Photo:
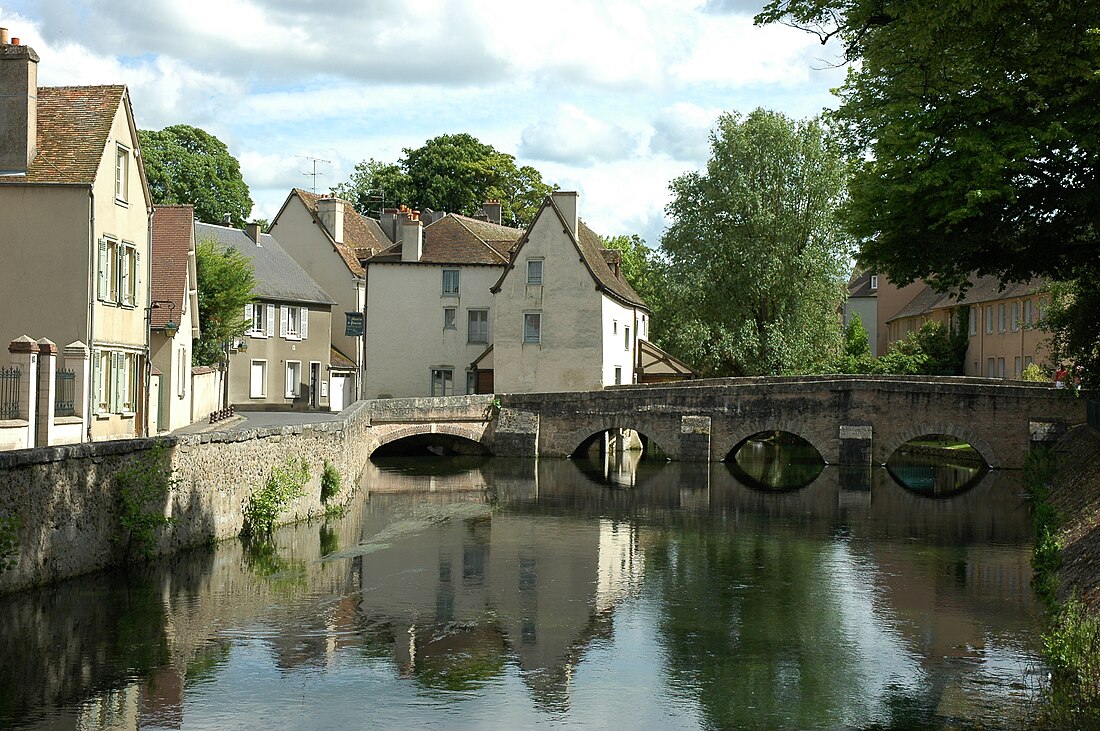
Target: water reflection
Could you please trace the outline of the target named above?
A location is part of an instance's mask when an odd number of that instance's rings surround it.
[[[946,497],[964,492],[979,482],[989,469],[979,460],[951,460],[931,455],[906,453],[899,452],[890,458],[887,464],[888,473],[901,485],[910,490],[928,497]]]
[[[473,464],[388,462],[368,465],[360,495],[344,519],[278,530],[273,544],[225,543],[213,551],[181,556],[129,577],[94,577],[1,600],[0,652],[0,728],[175,728],[242,727],[273,716],[287,728],[443,725],[471,728],[634,725],[642,727],[897,728],[986,725],[1024,727],[1036,662],[1036,610],[1029,587],[1030,520],[1015,473],[988,473],[963,495],[932,501],[901,487],[882,469],[854,476],[829,467],[798,492],[747,488],[725,465],[633,465],[632,490],[614,490],[581,460],[490,461]]]
[[[821,456],[809,442],[793,434],[785,432],[757,434],[743,442],[736,450],[727,464],[738,480],[751,487],[765,491],[801,489],[814,481],[823,470],[825,463]]]

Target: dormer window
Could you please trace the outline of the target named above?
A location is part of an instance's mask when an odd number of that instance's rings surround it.
[[[126,204],[127,198],[127,194],[130,150],[119,143],[116,147],[115,190],[116,201]]]
[[[873,291],[878,289],[878,275],[871,275],[870,280],[870,289]]]

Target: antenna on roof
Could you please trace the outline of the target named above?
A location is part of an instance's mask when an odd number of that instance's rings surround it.
[[[302,172],[303,175],[312,177],[312,191],[315,195],[317,190],[316,181],[318,175],[322,175],[324,174],[317,171],[317,163],[333,164],[328,160],[307,156],[298,155],[297,157],[311,161],[312,165],[312,172]]]
[[[377,212],[373,205],[374,203],[378,203],[377,213],[377,217],[380,217],[385,208],[386,197],[384,189],[378,188],[373,188],[366,191],[368,206],[367,215]]]

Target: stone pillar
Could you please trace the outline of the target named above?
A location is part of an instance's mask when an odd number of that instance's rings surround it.
[[[26,429],[25,437],[21,440],[23,448],[29,448],[34,446],[34,429],[37,391],[37,380],[38,344],[28,336],[23,335],[9,343],[10,365],[18,369],[21,373],[18,409],[18,419],[28,422]]]
[[[56,396],[56,373],[58,346],[47,338],[41,338],[37,343],[39,356],[37,374],[37,415],[35,433],[35,446],[42,447],[49,446],[54,443],[54,424]]]
[[[680,434],[680,460],[685,461],[707,462],[711,461],[711,418],[707,416],[682,416]]]
[[[539,430],[540,419],[538,414],[507,408],[501,408],[498,413],[492,440],[492,452],[498,456],[521,457],[538,457]]]
[[[88,409],[88,400],[90,392],[90,387],[89,348],[79,340],[65,346],[64,353],[64,368],[73,371],[75,375],[74,403],[75,415],[82,418],[84,425],[82,433],[87,434],[89,418]]]
[[[839,465],[864,466],[870,466],[873,462],[872,439],[872,426],[868,424],[857,424],[847,425],[841,424],[839,428],[838,438],[839,442]]]

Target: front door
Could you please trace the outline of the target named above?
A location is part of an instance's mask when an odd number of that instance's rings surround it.
[[[320,390],[320,362],[310,362],[309,393],[309,407],[313,409],[319,408]]]

